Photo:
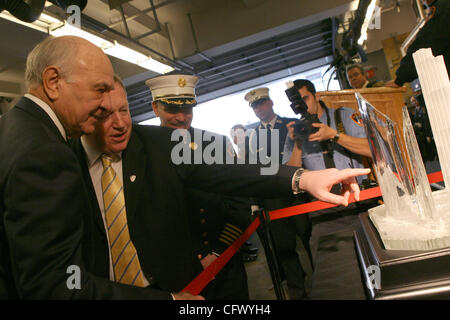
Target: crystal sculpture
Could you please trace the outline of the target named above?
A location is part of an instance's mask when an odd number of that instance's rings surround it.
[[[369,210],[369,216],[377,229],[386,249],[395,250],[434,250],[450,246],[450,192],[446,189],[432,192],[428,180],[407,109],[403,107],[403,135],[401,140],[399,129],[395,123],[385,115],[377,110],[358,93],[355,94],[364,123],[371,150],[375,171],[382,193],[384,204]],[[421,49],[413,55],[421,84],[433,133],[435,140],[445,185],[449,184],[450,162],[450,120],[448,115],[447,104],[450,99],[450,85],[442,56],[434,57],[429,49]],[[401,148],[403,139],[406,150]]]

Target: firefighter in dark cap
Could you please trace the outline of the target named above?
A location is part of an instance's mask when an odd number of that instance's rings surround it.
[[[240,236],[247,226],[248,217],[250,213],[250,206],[246,199],[233,198],[194,189],[190,189],[188,193],[189,213],[189,221],[194,244],[194,249],[204,268],[208,266]],[[223,158],[235,156],[231,142],[224,136],[191,127],[193,116],[193,109],[196,105],[195,87],[199,78],[189,75],[167,75],[149,79],[146,83],[151,89],[153,100],[152,106],[156,116],[161,119],[161,126],[179,129],[185,129],[187,134],[185,141],[189,146],[191,160],[195,163],[196,159],[200,159],[204,164],[203,153],[210,143],[217,141],[223,145]],[[204,296],[208,299],[225,300],[225,299],[248,300],[249,296],[246,271],[239,251],[225,266],[203,292]],[[201,137],[200,141],[194,137]]]

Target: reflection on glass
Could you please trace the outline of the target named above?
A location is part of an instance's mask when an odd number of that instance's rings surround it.
[[[400,131],[396,123],[387,116],[376,109],[358,93],[355,93],[368,138],[374,164],[375,173],[382,192],[382,196],[386,206],[385,215],[398,219],[410,220],[432,218],[434,207],[431,191],[417,144],[408,113],[404,114],[404,125],[403,129],[407,152],[402,152]]]
[[[431,191],[428,179],[418,145],[407,107],[403,106],[403,132],[407,150],[408,156],[410,160],[415,192],[418,203],[418,214],[420,218],[427,218],[429,219],[436,218],[437,213]]]

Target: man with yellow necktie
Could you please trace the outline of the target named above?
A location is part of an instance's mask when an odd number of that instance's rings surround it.
[[[360,174],[367,174],[367,170],[352,171],[304,172],[294,167],[281,167],[278,174],[273,176],[260,176],[260,166],[234,165],[195,165],[187,164],[175,165],[171,156],[174,145],[170,143],[173,130],[161,127],[132,125],[125,91],[120,81],[116,76],[115,87],[105,102],[111,110],[109,117],[98,124],[93,135],[85,136],[74,142],[74,149],[78,156],[84,172],[92,204],[99,213],[93,217],[97,226],[92,245],[96,254],[95,264],[96,270],[113,281],[156,289],[166,293],[166,298],[183,299],[201,299],[201,296],[193,296],[185,292],[178,293],[203,270],[197,257],[193,254],[191,237],[188,224],[188,209],[186,201],[186,188],[191,187],[230,195],[249,196],[278,196],[307,191],[322,199],[346,205],[348,194],[342,197],[329,194],[328,187],[339,181],[345,181],[348,189],[360,194],[353,177]],[[179,87],[169,80],[161,83],[170,91]],[[195,89],[188,83],[182,87],[193,95]]]

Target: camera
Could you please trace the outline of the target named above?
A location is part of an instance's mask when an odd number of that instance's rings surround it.
[[[290,106],[294,113],[301,115],[300,119],[295,121],[294,128],[294,136],[298,139],[302,140],[306,140],[310,134],[317,132],[320,128],[313,127],[312,124],[315,123],[320,123],[317,114],[310,114],[307,110],[307,106],[300,94],[297,88],[291,80],[285,84],[289,87],[285,91],[288,98],[291,103]]]

